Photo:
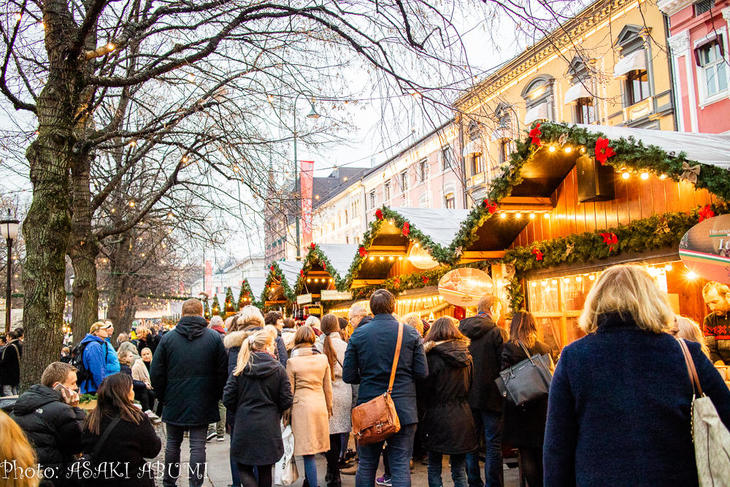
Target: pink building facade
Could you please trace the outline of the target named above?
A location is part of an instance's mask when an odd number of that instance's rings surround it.
[[[728,36],[730,32],[730,0],[711,0],[693,1],[665,0],[658,2],[658,7],[669,19],[669,43],[677,107],[676,111],[678,130],[688,132],[721,133],[730,131],[730,80],[729,45]]]

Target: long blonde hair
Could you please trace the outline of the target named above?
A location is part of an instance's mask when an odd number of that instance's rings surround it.
[[[709,358],[710,356],[710,351],[704,340],[703,334],[698,324],[689,318],[677,315],[676,318],[676,328],[673,328],[672,331],[676,337],[695,342],[700,344],[703,353]]]
[[[252,361],[254,356],[252,352],[265,350],[268,348],[272,348],[278,332],[274,326],[270,325],[265,325],[262,330],[255,331],[246,337],[241,346],[238,355],[236,367],[233,373],[236,376],[240,375]]]
[[[0,462],[0,477],[3,487],[37,487],[39,483],[39,476],[37,470],[37,462],[34,450],[20,427],[4,412],[0,409],[0,459],[14,461],[15,465],[10,464],[10,470],[6,472],[4,464]]]
[[[598,316],[608,312],[617,312],[626,317],[631,317],[639,328],[654,333],[660,333],[670,331],[674,316],[666,294],[659,289],[650,274],[642,267],[635,265],[617,265],[604,270],[587,296],[584,307],[579,319],[579,327],[588,334],[596,331],[598,327]]]

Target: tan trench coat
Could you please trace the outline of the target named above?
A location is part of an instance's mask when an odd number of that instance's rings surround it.
[[[329,438],[329,418],[332,413],[332,389],[330,368],[327,358],[324,354],[316,354],[309,348],[300,348],[293,351],[286,367],[293,393],[293,403],[291,415],[291,424],[295,441],[294,450],[294,455],[309,455],[328,451],[330,447]]]

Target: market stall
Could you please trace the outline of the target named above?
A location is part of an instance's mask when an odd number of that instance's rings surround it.
[[[291,309],[296,301],[296,296],[294,290],[302,265],[302,261],[276,261],[271,264],[261,293],[260,304],[263,304],[264,310],[277,309]]]
[[[332,307],[352,300],[352,295],[350,291],[339,291],[337,286],[341,287],[358,246],[345,244],[318,244],[312,243],[302,263],[303,264],[296,282],[295,290],[298,306],[312,306],[321,307],[321,314],[325,313]]]

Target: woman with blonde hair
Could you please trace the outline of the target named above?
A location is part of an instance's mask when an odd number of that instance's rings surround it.
[[[709,358],[711,357],[709,348],[705,342],[703,334],[698,324],[689,318],[677,315],[675,318],[675,325],[670,332],[676,337],[694,342],[699,343],[704,354]]]
[[[294,398],[291,414],[291,422],[294,439],[294,455],[303,456],[305,471],[305,487],[317,487],[316,454],[326,452],[330,450],[329,419],[332,415],[332,376],[327,356],[319,352],[315,346],[316,335],[312,328],[305,325],[296,332],[294,349],[286,367]]]
[[[35,452],[22,430],[6,413],[0,410],[0,484],[4,487],[37,487],[40,479]]]
[[[292,406],[292,392],[286,371],[274,357],[274,350],[277,330],[270,325],[247,336],[238,353],[234,370],[230,376],[224,389],[223,402],[229,412],[229,420],[233,423],[230,452],[231,461],[236,467],[240,475],[240,485],[247,487],[270,487],[272,483],[272,466],[282,457],[284,450],[281,434],[280,424],[282,413]],[[258,481],[254,472],[256,466]]]
[[[668,299],[644,268],[634,265],[619,265],[604,270],[588,294],[578,325],[588,334],[564,348],[551,383],[543,454],[545,486],[581,485],[669,485],[698,486],[698,481],[691,431],[691,405],[693,390],[680,344],[669,334],[674,318]],[[697,343],[686,342],[703,390],[711,399],[723,423],[730,427],[730,390]]]

